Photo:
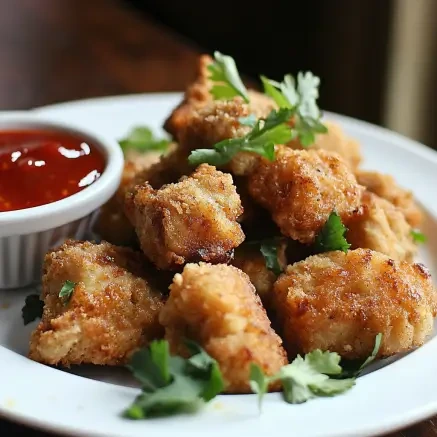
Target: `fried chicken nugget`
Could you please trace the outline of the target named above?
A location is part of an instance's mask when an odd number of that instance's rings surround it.
[[[147,345],[153,339],[163,336],[163,330],[158,321],[158,314],[164,304],[163,296],[149,283],[141,254],[128,249],[114,246],[106,242],[99,244],[87,242],[68,241],[62,246],[46,255],[44,267],[42,299],[44,300],[44,310],[42,320],[31,336],[29,357],[33,360],[51,365],[61,364],[68,367],[74,364],[89,363],[103,365],[120,365],[125,363],[137,348]],[[60,298],[59,292],[67,280],[76,283],[70,299]]]
[[[176,274],[173,283],[170,287],[170,296],[160,315],[160,322],[165,328],[165,337],[169,342],[172,352],[184,356],[186,352],[184,340],[189,339],[196,341],[218,362],[225,381],[225,391],[229,393],[250,393],[249,379],[250,363],[257,363],[267,375],[274,375],[287,361],[280,337],[275,333],[256,293],[246,274],[232,266],[201,263],[186,265],[182,274]],[[277,389],[278,385],[272,385],[271,390]]]
[[[262,159],[258,168],[249,178],[249,190],[254,199],[270,211],[274,220],[283,234],[303,243],[312,243],[332,212],[335,209],[344,222],[359,211],[363,189],[358,183],[347,165],[338,154],[322,150],[294,150],[282,146],[277,148],[276,158],[274,162]]]
[[[187,124],[192,123],[191,118],[204,108],[209,105],[214,109],[214,100],[210,90],[213,85],[209,78],[210,73],[207,68],[214,60],[208,55],[200,55],[197,67],[195,81],[187,87],[183,100],[173,111],[164,124],[164,129],[180,142],[180,135],[185,129]],[[244,104],[244,108],[250,110],[247,114],[252,113],[257,117],[264,117],[273,109],[277,108],[276,103],[269,96],[250,89],[248,91],[250,104]],[[240,107],[244,101],[239,97],[230,101],[236,101]],[[221,139],[232,138],[226,137]],[[230,112],[229,116],[233,116]],[[211,143],[208,147],[212,147]]]
[[[382,341],[378,356],[389,356],[422,345],[433,328],[433,320],[436,315],[437,303],[436,293],[429,273],[423,265],[395,261],[387,256],[367,249],[358,249],[344,253],[340,251],[316,255],[288,267],[286,271],[274,285],[272,303],[277,314],[286,347],[289,354],[306,353],[318,348],[335,352],[348,359],[363,359],[370,355],[374,345],[376,334],[382,333]]]
[[[356,169],[362,161],[362,158],[360,144],[355,140],[346,135],[340,125],[331,121],[325,121],[324,123],[328,130],[328,132],[323,134],[317,134],[315,141],[310,147],[313,149],[321,149],[338,153],[352,169]],[[286,145],[295,149],[302,149],[302,146],[298,140],[294,140]]]
[[[412,192],[404,189],[399,186],[391,175],[383,174],[377,172],[365,171],[356,171],[356,177],[359,183],[367,188],[367,190],[387,200],[396,206],[404,215],[409,224],[413,227],[417,227],[421,225],[423,219],[423,215],[421,209],[416,203]]]
[[[134,228],[124,213],[124,200],[125,194],[131,187],[138,175],[143,173],[153,165],[159,162],[162,152],[152,151],[145,153],[140,153],[134,150],[128,150],[126,153],[126,158],[121,180],[120,184],[115,194],[108,202],[101,207],[98,217],[93,227],[93,231],[102,239],[116,245],[133,247],[137,246],[137,240]],[[176,146],[172,145],[169,148],[170,150]]]
[[[232,257],[234,248],[241,244],[245,237],[237,219],[242,213],[241,203],[230,175],[225,174],[206,164],[202,164],[191,176],[182,178],[180,182],[163,186],[160,190],[155,190],[148,184],[137,186],[135,191],[126,197],[126,208],[132,212],[128,214],[134,224],[142,249],[148,258],[160,269],[176,269],[187,262],[206,261],[216,263],[229,261]]]
[[[412,261],[417,251],[417,246],[414,242],[412,234],[412,230],[401,211],[388,201],[372,193],[365,192],[363,196],[363,203],[362,214],[356,216],[347,223],[348,230],[346,237],[347,241],[351,244],[353,249],[358,248],[368,248],[385,254],[398,261]]]

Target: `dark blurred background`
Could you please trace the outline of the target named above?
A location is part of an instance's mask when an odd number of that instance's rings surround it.
[[[298,1],[282,0],[258,2],[243,0],[223,0],[219,2],[162,0],[0,0],[0,109],[26,108],[67,100],[98,96],[141,92],[182,90],[192,78],[195,60],[198,53],[219,50],[234,57],[245,78],[256,80],[260,73],[279,79],[287,72],[295,74],[300,70],[311,70],[322,78],[320,103],[322,108],[362,119],[388,127],[437,148],[437,132],[434,121],[434,109],[437,93],[433,78],[437,72],[437,0],[312,0]]]

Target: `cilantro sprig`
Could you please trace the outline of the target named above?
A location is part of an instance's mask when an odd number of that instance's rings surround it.
[[[131,419],[144,419],[157,416],[163,416],[196,411],[222,391],[224,387],[223,379],[217,362],[195,343],[187,341],[187,346],[193,355],[188,359],[170,355],[168,342],[164,340],[158,340],[152,342],[148,348],[139,350],[134,354],[128,367],[136,378],[141,382],[142,392],[128,409],[124,412],[124,416]]]
[[[155,137],[151,129],[145,126],[137,126],[132,129],[125,138],[119,141],[120,146],[125,154],[129,150],[135,150],[144,153],[150,151],[165,151],[172,142],[168,139],[160,139]]]
[[[319,253],[339,250],[345,252],[347,252],[351,245],[347,241],[344,235],[347,231],[347,229],[342,222],[340,216],[333,210],[320,232],[316,237],[315,244],[315,250]]]
[[[253,128],[249,133],[242,137],[223,140],[215,145],[213,149],[199,149],[192,151],[188,159],[190,164],[195,165],[199,165],[205,163],[216,166],[221,166],[227,163],[240,151],[254,152],[266,158],[272,162],[275,157],[275,144],[282,144],[290,141],[293,137],[293,133],[291,127],[287,124],[292,114],[292,110],[288,108],[282,108],[277,111],[273,109],[264,121],[262,118],[254,122],[254,117],[248,117],[239,120],[241,124],[248,125],[253,124]]]
[[[351,388],[355,385],[356,378],[365,366],[374,360],[378,352],[381,342],[382,335],[378,334],[375,341],[375,347],[371,354],[355,373],[351,373],[350,377],[346,377],[340,364],[341,356],[334,352],[315,350],[307,354],[303,357],[299,355],[289,364],[281,368],[277,374],[272,376],[266,376],[258,365],[252,363],[250,371],[250,384],[252,391],[258,395],[258,402],[260,409],[263,397],[268,391],[269,384],[280,380],[283,388],[283,397],[286,402],[292,404],[299,404],[317,397],[331,397],[343,393]]]
[[[412,229],[411,231],[411,235],[415,243],[420,244],[426,243],[427,239],[425,235],[419,230],[415,229]]]
[[[24,325],[27,325],[37,319],[42,317],[43,312],[44,302],[40,298],[39,294],[29,294],[25,299],[25,304],[22,308],[22,316]]]
[[[299,71],[296,81],[292,75],[284,75],[284,80],[280,83],[261,75],[261,79],[264,88],[264,92],[272,98],[280,108],[287,108],[292,109],[295,123],[294,128],[302,146],[307,147],[314,143],[316,133],[327,133],[327,127],[320,121],[321,113],[317,105],[317,100],[319,96],[318,88],[321,80],[310,72],[303,73]]]
[[[249,102],[249,98],[247,90],[242,81],[239,75],[234,59],[215,50],[214,55],[214,62],[209,65],[208,69],[210,73],[209,79],[214,83],[210,91],[214,99],[221,99],[226,100],[231,99],[236,96],[241,96],[247,104]]]
[[[68,280],[66,280],[63,285],[59,293],[58,297],[62,300],[64,305],[67,305],[71,299],[72,295],[77,284],[75,282]]]

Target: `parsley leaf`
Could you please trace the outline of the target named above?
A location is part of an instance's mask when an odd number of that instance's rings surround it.
[[[343,365],[343,369],[341,373],[338,377],[340,378],[357,377],[361,374],[365,367],[366,367],[370,364],[375,360],[380,348],[382,339],[382,333],[379,333],[375,338],[375,342],[373,350],[370,356],[363,362],[361,364],[355,360],[351,362],[345,362]]]
[[[63,285],[59,293],[58,297],[62,299],[63,299],[64,306],[68,304],[72,296],[74,289],[77,284],[75,282],[68,280],[66,280]]]
[[[277,276],[281,275],[282,270],[278,258],[279,242],[273,239],[271,240],[265,240],[261,242],[260,251],[264,258],[266,263],[266,267],[270,270]]]
[[[170,355],[168,342],[164,340],[159,340],[151,343],[149,347],[138,351],[134,354],[128,367],[134,375],[142,384],[142,392],[125,412],[125,416],[132,419],[142,419],[150,417],[196,411],[222,391],[224,387],[222,376],[217,362],[194,342],[187,342],[187,346],[193,355],[188,359]]]
[[[340,380],[330,379],[328,375],[341,372],[341,368],[338,364],[340,360],[340,356],[336,353],[313,351],[302,358],[299,354],[291,364],[283,367],[280,371],[280,377],[282,381],[284,389],[284,399],[289,403],[302,403],[312,398],[319,396],[332,396],[343,392],[352,387],[355,383],[355,379],[346,379]]]
[[[270,383],[273,379],[266,376],[258,365],[254,363],[251,363],[250,372],[250,379],[249,383],[251,388],[254,393],[258,394],[258,405],[260,412],[261,410],[262,400],[264,395],[268,392],[268,388]]]
[[[318,349],[309,353],[303,358],[299,355],[294,359],[292,363],[282,367],[278,373],[271,377],[267,377],[258,366],[252,364],[250,375],[250,385],[253,391],[258,394],[259,403],[261,403],[263,395],[267,392],[269,383],[276,380],[280,380],[283,387],[283,398],[288,403],[297,404],[302,403],[319,396],[334,396],[346,391],[355,385],[355,378],[343,379],[333,379],[329,377],[332,375],[337,375],[341,373],[342,369],[339,363],[341,358],[337,353],[323,352]]]
[[[44,303],[40,298],[38,294],[30,294],[25,299],[25,304],[22,308],[22,315],[24,326],[32,322],[38,318],[42,318]]]
[[[265,93],[274,99],[280,108],[292,108],[295,121],[294,129],[303,147],[307,147],[314,143],[316,133],[327,133],[327,128],[320,120],[321,114],[317,104],[317,100],[319,96],[318,88],[321,80],[310,72],[303,73],[299,72],[297,76],[297,86],[294,78],[290,75],[285,76],[283,82],[279,83],[262,76],[261,77]]]
[[[347,241],[344,235],[347,231],[347,229],[343,224],[339,215],[335,211],[330,214],[328,219],[318,235],[317,236],[315,242],[315,247],[318,253],[325,252],[340,250],[344,252],[347,252],[351,245]]]
[[[224,55],[217,51],[213,53],[215,61],[207,67],[210,72],[209,79],[215,83],[209,92],[213,95],[214,99],[222,99],[226,100],[231,99],[236,96],[242,96],[247,104],[249,101],[248,93],[240,77],[234,60],[232,57]]]
[[[264,121],[261,119],[257,120],[252,130],[243,137],[239,138],[226,139],[216,144],[213,149],[199,149],[192,151],[188,159],[190,164],[195,165],[199,165],[202,163],[207,163],[211,165],[220,166],[225,164],[231,160],[238,152],[244,151],[257,153],[273,162],[275,155],[274,144],[283,144],[291,140],[293,136],[291,127],[287,123],[292,114],[292,110],[287,108],[277,110],[272,110]],[[246,118],[242,122],[248,122]]]
[[[127,136],[127,137],[119,141],[120,146],[125,153],[129,149],[137,150],[144,153],[145,152],[153,150],[163,151],[167,149],[171,142],[170,140],[166,139],[158,139],[154,137],[152,130],[147,127],[143,126],[140,126],[133,128]]]
[[[411,235],[414,241],[414,242],[419,244],[422,243],[426,243],[427,239],[425,235],[420,231],[416,229],[412,229],[414,230],[411,230]]]

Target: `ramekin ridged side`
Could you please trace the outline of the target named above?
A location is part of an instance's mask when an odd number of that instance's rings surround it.
[[[9,289],[25,287],[41,282],[41,269],[46,253],[67,239],[87,239],[90,226],[99,208],[114,195],[120,183],[124,162],[123,153],[117,141],[103,132],[97,132],[71,122],[67,123],[45,118],[35,113],[13,112],[0,113],[0,130],[48,130],[73,134],[94,145],[103,153],[106,165],[100,177],[89,186],[79,192],[60,200],[43,205],[14,211],[0,212],[0,289]]]
[[[23,287],[38,283],[41,279],[43,261],[46,253],[58,246],[68,239],[74,239],[81,240],[86,238],[89,232],[97,212],[94,212],[83,218],[49,230],[22,235],[17,235],[0,237],[0,289],[14,289]]]

